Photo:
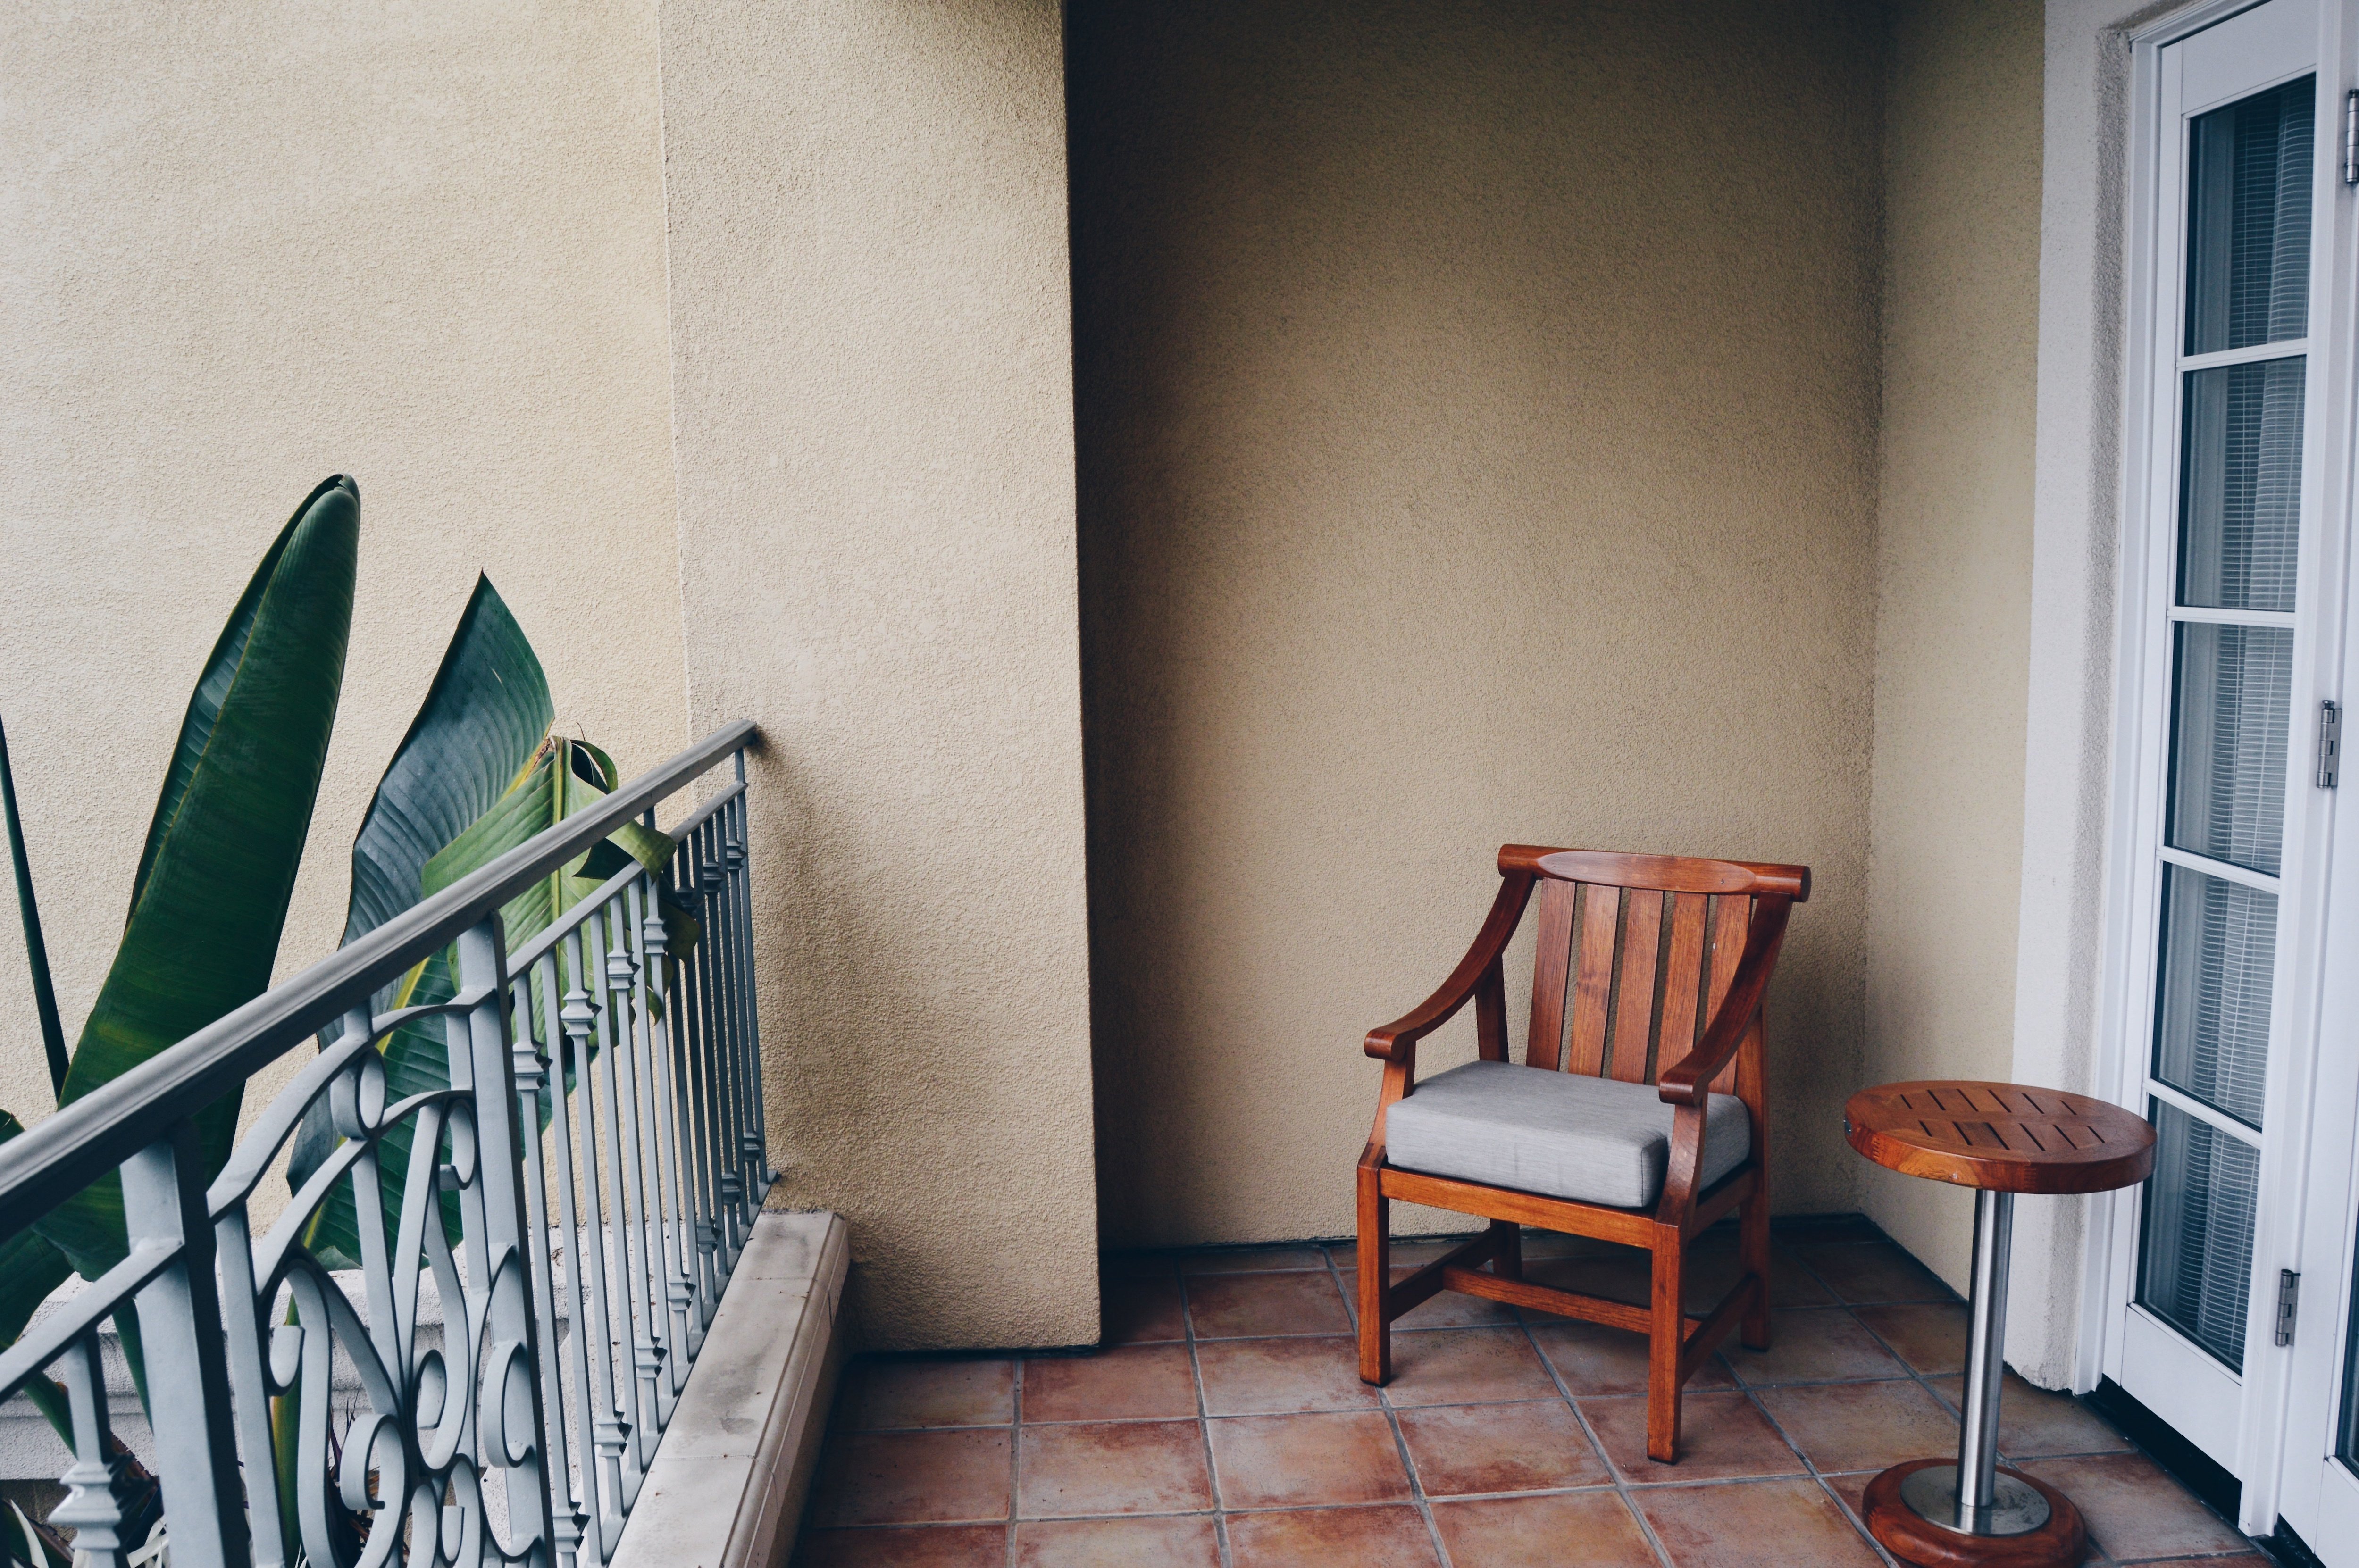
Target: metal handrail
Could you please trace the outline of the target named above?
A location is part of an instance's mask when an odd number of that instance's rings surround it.
[[[419,951],[441,947],[529,884],[574,859],[732,752],[757,742],[758,730],[741,719],[713,732],[617,789],[603,802],[560,823],[108,1084],[103,1090],[71,1103],[0,1147],[0,1240],[27,1227],[40,1216],[110,1172],[190,1113],[232,1091],[277,1057],[333,1022],[412,967]]]
[[[75,1552],[101,1568],[125,1568],[151,1514],[128,1493],[101,1371],[101,1321],[136,1309],[163,1519],[179,1568],[342,1568],[414,1559],[533,1568],[596,1568],[614,1553],[770,1187],[756,987],[745,754],[757,731],[733,723],[0,1148],[0,1236],[16,1231],[103,1176],[119,1177],[127,1255],[0,1353],[0,1399],[24,1390],[60,1428],[72,1456],[50,1524],[76,1530]],[[502,911],[526,889],[734,755],[735,775],[671,827],[672,856],[607,878],[511,954]],[[193,1116],[332,1022],[342,1028],[263,1111],[209,1184]],[[263,1237],[255,1236],[246,1203],[301,1120],[323,1112],[338,1141]],[[450,955],[449,998],[376,1012],[385,985],[432,954]],[[360,1379],[341,1417],[329,1404],[339,1368]],[[387,1103],[395,1038],[405,1045],[402,1098]],[[448,1054],[420,1055],[416,1029],[440,1028]],[[419,1311],[428,1291],[440,1303],[430,1332]]]

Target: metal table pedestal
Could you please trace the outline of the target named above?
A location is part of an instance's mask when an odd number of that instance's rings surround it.
[[[1891,1168],[1976,1189],[1969,1332],[1960,1438],[1954,1462],[1930,1458],[1900,1464],[1875,1477],[1863,1499],[1863,1515],[1874,1537],[1897,1558],[1926,1568],[2077,1568],[2086,1552],[2086,1525],[2065,1495],[2031,1476],[1997,1465],[2013,1205],[2017,1191],[2060,1193],[2106,1190],[2143,1179],[2152,1167],[2152,1131],[2142,1119],[2099,1101],[2008,1085],[1932,1083],[1888,1086],[1855,1096],[1846,1110],[1846,1137],[1862,1153]]]

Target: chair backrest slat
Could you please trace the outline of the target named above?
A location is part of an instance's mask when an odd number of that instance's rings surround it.
[[[1540,886],[1531,1022],[1525,1060],[1530,1065],[1554,1070],[1560,1065],[1571,948],[1578,889],[1574,883],[1548,880]]]
[[[1713,921],[1710,998],[1704,1019],[1707,1026],[1726,996],[1737,969],[1748,933],[1753,900],[1747,895],[1716,897]],[[1714,1092],[1734,1093],[1737,1063],[1733,1059],[1710,1086]]]
[[[1570,1071],[1597,1076],[1603,1069],[1619,925],[1621,888],[1602,884],[1570,884],[1582,887],[1584,895],[1579,943],[1579,959],[1572,988]]]
[[[1617,1080],[1634,1083],[1647,1081],[1650,1048],[1655,1016],[1657,968],[1665,894],[1656,891],[1635,890],[1625,893],[1624,915],[1625,935],[1611,1046],[1610,1073]]]
[[[1806,867],[1508,845],[1499,851],[1500,874],[1536,880],[1538,903],[1531,1021],[1525,1059],[1529,1065],[1648,1084],[1690,1054],[1733,987],[1751,929],[1756,901],[1800,902],[1809,898],[1810,876]],[[1737,1093],[1740,1064],[1755,1058],[1741,1051],[1709,1086],[1717,1092]]]
[[[1673,894],[1671,935],[1655,1065],[1647,1081],[1652,1082],[1665,1065],[1677,1063],[1696,1044],[1700,990],[1701,987],[1706,930],[1707,898],[1700,893]]]

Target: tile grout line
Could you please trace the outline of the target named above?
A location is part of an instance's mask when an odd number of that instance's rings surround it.
[[[1216,1550],[1222,1568],[1233,1568],[1234,1557],[1227,1525],[1227,1514],[1211,1444],[1208,1410],[1185,1271],[1174,1259],[1173,1267],[1180,1303],[1182,1334],[1190,1362],[1197,1405],[1196,1422],[1205,1465],[1216,1539]]]
[[[1595,1432],[1588,1417],[1565,1383],[1558,1368],[1538,1343],[1527,1314],[1518,1308],[1516,1315],[1527,1339],[1604,1468],[1611,1486],[1641,1532],[1642,1537],[1663,1568],[1669,1568],[1670,1557],[1650,1522],[1630,1494],[1629,1487]]]
[[[1426,1528],[1440,1568],[1453,1568],[1453,1561],[1440,1532],[1413,1457],[1408,1451],[1388,1386],[1378,1386],[1375,1390],[1379,1408],[1385,1415],[1410,1489],[1410,1500]],[[1344,1291],[1332,1250],[1324,1248],[1330,1278],[1345,1307],[1347,1321],[1352,1328],[1355,1349],[1361,1313],[1364,1308],[1353,1293]],[[1355,1239],[1354,1267],[1356,1272],[1357,1258]]]
[[[1893,1555],[1869,1532],[1864,1518],[1854,1517],[1815,1461],[1791,1437],[1750,1385],[1738,1379],[1747,1398],[1777,1434],[1801,1460],[1822,1494],[1832,1503],[1841,1518],[1849,1524],[1875,1557],[1889,1568],[1897,1568]],[[1809,1273],[1812,1280],[1834,1300],[1838,1308],[1850,1317],[1854,1324],[1882,1345],[1882,1339],[1860,1321],[1851,1303],[1798,1251],[1789,1248],[1796,1264]],[[1894,1354],[1893,1359],[1913,1377],[1913,1369],[1906,1360]],[[1771,1260],[1773,1281],[1776,1264],[1774,1249]],[[1900,1379],[1875,1379],[1875,1381],[1896,1381]],[[1776,1308],[1772,1305],[1773,1325]]]
[[[1020,1459],[1023,1444],[1023,1390],[1027,1358],[1019,1355],[1011,1357],[1011,1418],[1009,1425],[1010,1474],[1009,1514],[1005,1549],[1006,1568],[1017,1568],[1017,1522],[1020,1512]]]

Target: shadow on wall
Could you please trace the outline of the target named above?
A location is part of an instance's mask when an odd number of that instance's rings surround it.
[[[1338,6],[1253,0],[1177,5],[1075,0],[1067,22],[1100,1213],[1112,1244],[1236,1241],[1343,1233],[1377,1081],[1358,1036],[1421,1000],[1465,948],[1494,892],[1495,848],[1509,839],[1804,862],[1819,891],[1796,918],[1771,1009],[1777,1207],[1790,1213],[1854,1206],[1839,1108],[1859,1073],[1872,643],[1882,11],[1868,5],[1791,10],[1741,3]],[[1471,1030],[1454,1024],[1419,1070],[1472,1055]]]

